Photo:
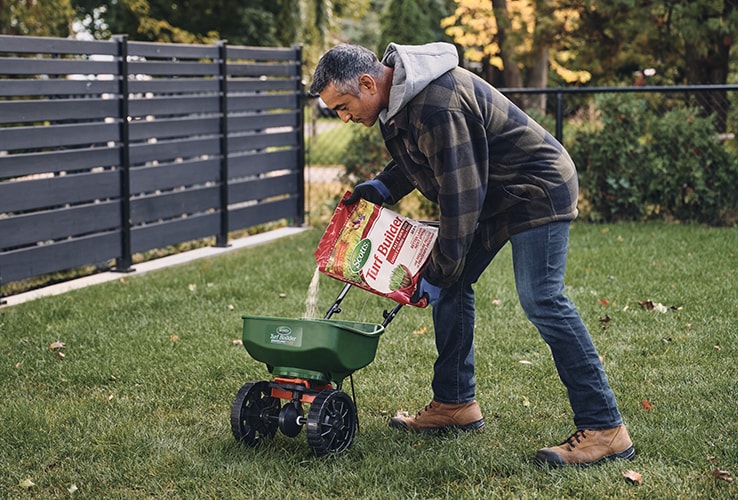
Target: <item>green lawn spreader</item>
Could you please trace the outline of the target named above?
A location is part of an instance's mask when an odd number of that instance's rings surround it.
[[[347,283],[323,319],[300,319],[254,316],[243,316],[243,344],[250,356],[266,365],[273,378],[268,381],[251,381],[243,385],[236,395],[231,412],[231,426],[234,437],[249,446],[254,446],[275,435],[277,430],[290,437],[298,436],[305,425],[308,443],[316,455],[341,452],[351,445],[358,427],[358,419],[353,388],[353,372],[373,362],[380,336],[402,306],[398,303],[390,312],[384,311],[384,322],[380,324],[333,320],[330,316],[341,311],[339,305],[352,286]],[[351,378],[352,397],[342,390],[344,379]]]

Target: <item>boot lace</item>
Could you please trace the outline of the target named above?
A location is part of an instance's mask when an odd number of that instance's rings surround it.
[[[433,403],[432,401],[422,409],[417,412],[416,418],[420,417],[422,413],[427,412],[431,410],[433,405]]]
[[[567,444],[572,449],[576,448],[577,444],[581,443],[585,438],[586,440],[585,430],[578,430],[567,438],[561,445]]]

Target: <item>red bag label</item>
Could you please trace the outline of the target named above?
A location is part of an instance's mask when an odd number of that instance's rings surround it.
[[[361,198],[357,203],[350,205],[339,203],[315,252],[316,261],[321,272],[336,279],[349,283],[376,294],[387,297],[401,304],[425,307],[425,300],[413,305],[408,301],[414,292],[422,270],[430,255],[437,236],[437,228],[429,226],[367,201]],[[348,198],[351,192],[346,192],[342,201]]]

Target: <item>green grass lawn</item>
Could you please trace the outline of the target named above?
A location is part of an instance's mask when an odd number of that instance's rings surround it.
[[[0,310],[0,498],[498,498],[728,498],[738,496],[738,485],[712,476],[716,468],[738,478],[738,287],[738,230],[662,224],[589,225],[576,222],[572,230],[567,286],[594,337],[639,454],[634,461],[610,463],[590,468],[541,469],[531,461],[538,447],[556,444],[573,431],[569,407],[546,346],[524,317],[516,298],[507,248],[478,283],[477,367],[478,399],[486,418],[486,431],[430,437],[404,434],[387,427],[387,419],[399,409],[414,411],[428,403],[434,350],[430,311],[405,307],[382,336],[374,362],[354,374],[361,427],[351,448],[341,454],[314,458],[303,433],[292,439],[280,433],[254,450],[234,441],[228,420],[234,395],[246,381],[270,379],[267,370],[232,341],[241,337],[241,314],[301,317],[314,266],[313,253],[321,233],[317,229],[265,245],[141,276],[121,275],[120,280]],[[377,322],[393,303],[357,289],[350,292],[337,318]],[[330,306],[343,284],[321,276],[319,303],[323,312]],[[632,470],[642,474],[641,484],[629,483],[621,473]],[[666,305],[666,312],[645,309],[639,301]],[[62,350],[49,349],[56,340],[66,344]]]

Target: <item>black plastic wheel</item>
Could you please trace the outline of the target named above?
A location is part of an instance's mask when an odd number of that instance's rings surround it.
[[[262,439],[274,436],[278,427],[278,419],[280,408],[280,399],[270,396],[271,392],[267,381],[257,381],[244,384],[238,392],[233,403],[231,414],[231,429],[236,440],[251,446],[257,445]]]
[[[349,395],[339,390],[327,389],[320,392],[313,401],[308,414],[306,428],[308,443],[317,456],[333,453],[341,452],[348,448],[352,442],[355,434],[357,419],[355,406]]]

